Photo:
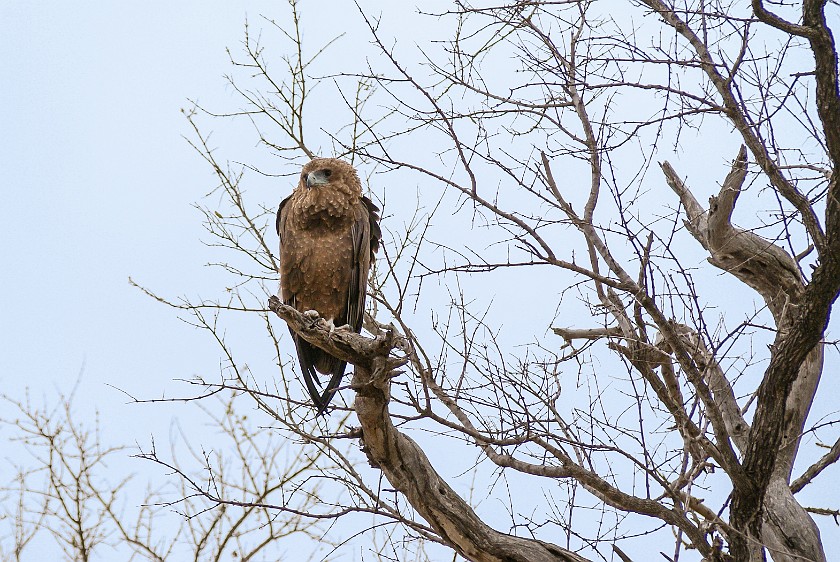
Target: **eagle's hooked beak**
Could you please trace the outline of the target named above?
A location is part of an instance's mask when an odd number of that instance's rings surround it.
[[[329,178],[332,173],[331,170],[326,169],[316,170],[317,171],[309,172],[306,176],[305,181],[307,188],[311,188],[315,186],[326,184],[329,182]]]

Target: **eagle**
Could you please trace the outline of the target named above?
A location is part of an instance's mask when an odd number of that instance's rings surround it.
[[[379,208],[367,197],[362,195],[361,183],[354,167],[343,160],[331,158],[315,158],[303,166],[298,184],[290,196],[281,202],[277,213],[276,226],[280,241],[279,250],[280,300],[302,312],[314,310],[333,327],[348,327],[357,333],[361,330],[364,315],[369,271],[380,245]],[[306,341],[290,329],[306,387],[319,415],[325,412],[346,369],[346,363]],[[323,393],[319,391],[318,373],[330,376]]]

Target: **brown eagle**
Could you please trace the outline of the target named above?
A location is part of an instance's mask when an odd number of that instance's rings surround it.
[[[369,270],[380,243],[379,210],[370,199],[362,195],[361,183],[355,169],[345,161],[329,158],[314,158],[303,167],[298,185],[289,197],[280,202],[275,225],[279,236],[280,297],[283,302],[302,312],[313,310],[333,326],[346,326],[358,333],[361,329],[364,313]],[[290,330],[295,345],[306,387],[319,414],[325,411],[345,371],[347,363],[310,344]],[[331,377],[323,392],[319,392],[320,383],[316,371]]]

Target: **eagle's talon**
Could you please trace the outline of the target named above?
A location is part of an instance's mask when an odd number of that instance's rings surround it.
[[[308,322],[309,328],[313,328],[318,325],[318,324],[321,319],[319,313],[315,310],[307,310],[302,313],[303,317]]]

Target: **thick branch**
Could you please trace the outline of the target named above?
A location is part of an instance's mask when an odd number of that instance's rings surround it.
[[[567,343],[571,343],[571,341],[580,339],[595,340],[613,337],[618,338],[622,337],[623,333],[620,328],[615,327],[603,328],[578,329],[554,327],[552,330],[555,334],[562,337]]]
[[[816,35],[815,31],[809,27],[795,24],[782,18],[776,14],[766,9],[763,4],[762,0],[752,0],[752,4],[753,10],[757,18],[762,22],[775,28],[790,34],[803,37],[812,37]]]
[[[667,161],[662,166],[667,182],[679,197],[688,214],[687,228],[711,255],[708,262],[734,276],[760,293],[774,317],[778,330],[769,368],[759,389],[755,421],[746,440],[740,439],[739,447],[744,454],[744,469],[749,476],[747,487],[735,485],[733,508],[733,526],[740,530],[750,529],[757,535],[761,534],[761,520],[766,526],[765,543],[776,550],[775,559],[784,560],[787,552],[817,560],[824,559],[815,525],[794,499],[787,484],[798,447],[800,436],[822,372],[823,350],[818,340],[789,347],[791,338],[804,336],[793,327],[803,321],[802,304],[812,287],[806,288],[793,258],[778,246],[753,233],[736,228],[730,222],[746,173],[746,149],[742,147],[717,197],[711,197],[709,210],[705,212]],[[780,347],[799,358],[785,364],[786,373],[783,377],[775,366],[779,361]],[[810,334],[818,337],[823,333],[811,325]],[[823,310],[821,318],[826,319],[828,310]],[[735,548],[736,556],[746,556]]]
[[[326,322],[319,318],[314,319],[281,302],[275,295],[268,300],[268,308],[288,324],[290,328],[308,342],[328,352],[337,358],[370,371],[375,358],[388,358],[391,350],[403,348],[404,343],[395,331],[388,331],[374,338],[370,338],[345,330],[330,330]],[[407,360],[389,358],[389,369],[394,369],[404,364]]]
[[[583,562],[585,558],[555,545],[536,540],[517,537],[496,531],[485,524],[472,509],[437,473],[418,444],[397,430],[393,425],[387,411],[389,396],[388,388],[391,374],[378,363],[371,372],[356,368],[353,385],[357,392],[355,408],[362,427],[365,450],[372,464],[380,468],[394,487],[403,493],[414,509],[461,555],[470,560],[483,562],[520,561],[566,561]]]
[[[692,350],[692,357],[697,364],[703,367],[703,373],[714,399],[720,410],[729,433],[739,450],[744,451],[747,445],[747,435],[750,427],[743,417],[731,385],[727,379],[720,365],[695,330],[683,324],[675,324],[676,330],[684,341],[686,349]]]
[[[746,149],[742,146],[718,195],[710,199],[710,207],[707,212],[697,201],[673,168],[667,161],[661,164],[667,183],[680,198],[688,216],[687,227],[692,234],[710,254],[709,262],[721,269],[730,273],[759,293],[768,305],[778,326],[782,323],[787,304],[793,299],[797,300],[803,288],[803,281],[793,258],[782,249],[756,234],[734,227],[731,223],[731,217],[746,174]]]

